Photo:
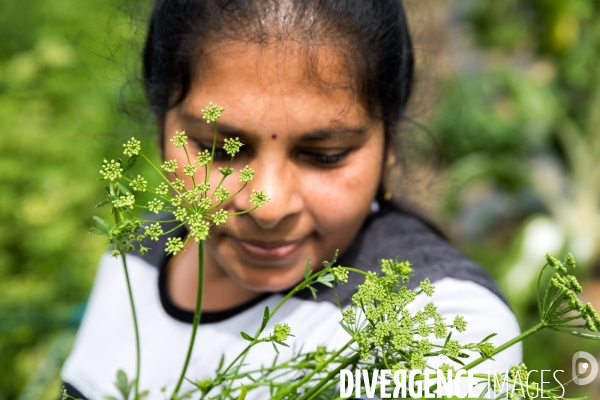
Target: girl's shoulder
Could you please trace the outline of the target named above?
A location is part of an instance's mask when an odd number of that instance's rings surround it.
[[[416,289],[422,280],[428,279],[433,283],[444,281],[445,285],[453,281],[458,287],[462,283],[470,283],[484,289],[503,303],[507,304],[506,300],[493,280],[485,270],[464,255],[450,243],[436,227],[418,214],[402,204],[389,202],[380,202],[379,210],[366,220],[354,241],[338,260],[338,264],[352,267],[367,271],[376,271],[380,270],[379,259],[398,259],[402,261],[409,260],[413,269],[413,275],[408,283],[410,289]],[[350,274],[349,283],[338,288],[338,296],[348,303],[358,284],[362,283],[362,277],[357,274]],[[335,301],[332,294],[324,290],[318,294],[322,301]]]

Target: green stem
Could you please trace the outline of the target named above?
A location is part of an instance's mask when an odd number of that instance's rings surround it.
[[[542,322],[538,323],[538,324],[498,347],[496,348],[491,357],[501,352],[515,344],[521,341],[546,327],[546,325]],[[460,369],[468,370],[480,364],[489,358],[485,357],[481,357]]]
[[[354,341],[354,339],[350,339],[347,343],[334,353],[333,353],[331,357],[323,362],[312,371],[297,382],[280,393],[279,392],[277,398],[281,399],[301,386],[322,370],[351,345]],[[333,376],[346,366],[359,359],[357,354],[355,356],[347,358],[339,367],[329,373],[326,378],[322,379],[320,384],[314,387],[298,400],[304,400],[309,395],[313,393],[313,389],[317,390]]]
[[[313,399],[321,387],[326,384],[330,382],[333,377],[337,374],[344,368],[349,365],[357,361],[358,361],[359,356],[357,354],[347,359],[336,368],[327,374],[327,376],[320,381],[317,385],[312,388],[302,396],[299,400]]]
[[[125,255],[121,248],[121,257],[127,285],[130,304],[132,312],[134,325],[136,346],[136,377],[134,383],[135,400],[139,399],[139,387],[140,367],[141,363],[140,356],[140,347],[139,330],[137,317],[132,291],[130,279]]]
[[[119,251],[121,255],[122,263],[125,275],[128,292],[128,295],[132,312],[134,326],[136,349],[136,372],[134,384],[135,400],[139,399],[139,384],[141,360],[140,342],[139,335],[139,329],[137,315],[133,296],[131,283],[128,271],[128,268],[126,260],[126,255],[122,246],[119,246]],[[115,221],[118,225],[121,219],[119,211],[115,210],[114,215]]]
[[[203,255],[204,251],[203,246],[204,241],[200,241],[198,244],[199,257],[198,262],[199,269],[198,274],[198,284],[196,304],[193,321],[191,338],[185,362],[178,381],[173,393],[170,398],[175,400],[185,376],[186,371],[188,367],[192,352],[195,340],[197,330],[200,320],[202,301],[204,278],[204,259]]]

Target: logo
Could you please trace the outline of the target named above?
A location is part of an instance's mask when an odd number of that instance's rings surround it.
[[[596,378],[599,369],[597,360],[589,353],[582,351],[578,351],[573,355],[572,360],[572,368],[573,382],[578,385],[585,385],[592,382]],[[588,375],[584,377],[580,377],[583,375]]]

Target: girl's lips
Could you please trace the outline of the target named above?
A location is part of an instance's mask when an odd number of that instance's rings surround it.
[[[233,241],[243,253],[253,260],[265,263],[280,263],[286,261],[293,256],[305,241],[304,239],[293,241],[264,242],[258,241],[248,241],[231,237]]]

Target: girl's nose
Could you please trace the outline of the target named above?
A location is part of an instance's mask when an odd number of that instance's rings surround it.
[[[248,214],[257,224],[261,228],[266,230],[274,228],[284,220],[290,217],[298,215],[304,209],[304,204],[301,192],[301,186],[294,171],[294,167],[286,159],[279,162],[255,160],[252,166],[255,170],[255,179],[249,183],[243,191],[239,195],[234,198],[235,206],[238,210],[242,210],[254,207],[249,201],[252,190],[263,190],[269,201],[264,205]]]

